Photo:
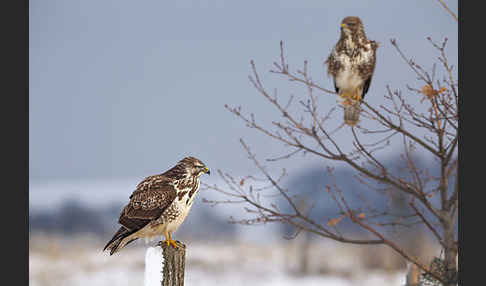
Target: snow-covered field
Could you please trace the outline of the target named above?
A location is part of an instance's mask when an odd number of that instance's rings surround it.
[[[362,286],[400,286],[405,284],[405,262],[395,253],[385,246],[359,246],[339,243],[324,239],[313,239],[312,245],[302,240],[302,235],[296,239],[286,240],[276,224],[249,227],[238,225],[233,229],[232,236],[221,237],[221,241],[205,241],[196,234],[219,231],[211,229],[193,232],[203,225],[197,220],[205,217],[198,214],[198,210],[210,211],[214,218],[220,218],[224,227],[229,227],[227,220],[229,216],[238,217],[245,214],[244,209],[226,205],[212,207],[200,201],[198,208],[194,209],[182,229],[176,235],[175,239],[181,239],[187,245],[186,262],[185,285],[227,285],[236,286],[281,285]],[[73,238],[51,235],[31,234],[29,242],[29,284],[34,286],[67,285],[87,285],[91,286],[112,285],[144,285],[146,250],[157,242],[146,244],[142,241],[135,242],[112,257],[101,251],[107,240],[111,237],[111,233],[102,238],[88,235],[77,235]],[[31,184],[29,194],[30,212],[35,214],[35,210],[56,210],[65,200],[74,199],[92,208],[105,208],[113,203],[123,203],[132,191],[137,179],[113,181],[55,182]],[[420,245],[414,247],[418,255],[424,255],[429,258],[438,254],[427,239],[420,239]],[[198,198],[218,199],[214,192],[202,192]],[[184,235],[184,228],[195,230]],[[116,222],[116,215],[111,223]]]
[[[300,285],[343,286],[358,285],[362,286],[405,285],[405,269],[385,270],[367,268],[363,265],[360,253],[357,248],[333,244],[312,246],[312,251],[319,254],[310,256],[308,274],[299,274],[300,261],[297,245],[293,245],[288,242],[259,245],[252,242],[187,242],[185,285],[230,285],[234,286],[281,285]],[[63,285],[87,285],[91,286],[106,285],[143,285],[145,277],[145,264],[146,252],[149,247],[155,245],[155,241],[148,244],[142,242],[131,245],[119,253],[112,256],[101,252],[103,242],[97,238],[86,236],[70,239],[42,236],[34,236],[30,238],[29,270],[29,281],[31,286]],[[384,256],[380,259],[390,259]]]

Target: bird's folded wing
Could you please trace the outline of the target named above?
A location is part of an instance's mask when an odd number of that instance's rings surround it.
[[[153,184],[148,187],[144,188],[144,190],[137,189],[132,195],[128,204],[120,214],[119,223],[130,229],[144,227],[150,220],[157,219],[162,214],[164,210],[168,208],[176,196],[176,190],[172,185],[166,184]]]

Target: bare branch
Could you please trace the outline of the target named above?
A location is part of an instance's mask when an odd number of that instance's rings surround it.
[[[442,6],[446,9],[446,11],[450,13],[453,18],[457,21],[458,21],[458,17],[454,14],[456,13],[453,13],[445,3],[443,0],[438,0]]]
[[[452,67],[449,63],[445,50],[447,38],[440,44],[427,38],[439,54],[439,64],[433,63],[432,68],[428,69],[407,57],[395,40],[391,40],[399,55],[416,75],[419,83],[416,87],[407,85],[407,92],[421,97],[415,97],[387,87],[383,103],[377,107],[362,100],[361,123],[353,128],[333,121],[333,112],[337,107],[320,105],[318,94],[337,94],[333,91],[322,87],[312,80],[308,61],[304,61],[302,68],[292,72],[284,55],[283,42],[280,42],[280,56],[270,73],[278,75],[302,87],[302,93],[292,94],[285,98],[274,89],[271,93],[266,90],[253,60],[249,80],[260,96],[279,116],[265,123],[259,122],[253,113],[243,114],[241,107],[224,107],[247,125],[288,149],[264,161],[270,164],[283,164],[298,153],[320,159],[326,166],[329,161],[342,163],[352,171],[359,184],[359,202],[347,200],[351,190],[341,189],[342,185],[336,181],[332,168],[328,167],[329,180],[322,187],[336,207],[336,216],[317,219],[311,216],[315,202],[309,203],[299,191],[283,185],[283,178],[288,175],[285,167],[278,177],[271,174],[241,137],[240,143],[261,176],[237,178],[217,170],[226,187],[203,185],[204,189],[218,191],[228,199],[203,201],[213,205],[225,204],[242,205],[249,218],[237,219],[230,217],[230,223],[251,224],[280,223],[294,227],[296,232],[285,238],[292,239],[303,231],[344,243],[361,244],[385,244],[406,259],[449,286],[447,277],[442,276],[389,237],[388,229],[395,232],[420,224],[435,237],[446,254],[448,267],[455,271],[451,257],[457,254],[457,244],[454,237],[454,224],[457,216],[459,189],[457,177],[458,115],[458,90]],[[417,158],[431,154],[439,176],[421,165]],[[391,148],[401,153],[398,161],[387,163],[380,155]],[[380,205],[365,197],[371,190],[386,199],[386,204]],[[343,226],[352,223],[360,227],[363,238],[355,234],[349,235]],[[342,142],[337,135],[352,135],[352,142]],[[400,200],[401,210],[394,209],[396,197]],[[449,182],[455,177],[455,184],[452,189]],[[413,100],[427,111],[416,107]],[[400,166],[399,172],[394,171],[394,166]],[[455,17],[443,2],[438,0]]]

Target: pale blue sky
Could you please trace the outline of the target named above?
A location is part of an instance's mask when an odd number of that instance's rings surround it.
[[[29,11],[29,84],[30,88],[29,135],[29,173],[31,181],[78,178],[104,178],[141,177],[163,171],[187,155],[199,157],[213,169],[222,169],[240,174],[255,171],[237,140],[243,136],[258,155],[277,155],[281,145],[249,129],[224,108],[224,104],[238,105],[255,113],[262,120],[270,121],[275,114],[249,82],[250,60],[254,59],[270,91],[275,86],[285,95],[287,83],[267,73],[279,56],[279,41],[283,39],[290,67],[300,68],[304,59],[309,61],[313,77],[319,84],[332,89],[332,83],[322,65],[339,36],[339,24],[343,17],[351,15],[359,16],[363,20],[368,37],[381,43],[374,78],[367,97],[369,104],[378,104],[383,98],[386,84],[404,90],[406,85],[415,82],[415,77],[399,57],[390,43],[391,38],[397,39],[403,51],[429,69],[437,56],[425,38],[430,35],[439,42],[445,36],[449,37],[448,54],[453,63],[457,66],[457,24],[435,0],[397,1],[265,1],[257,0],[237,1],[209,0],[205,1],[53,0],[31,0]],[[336,98],[328,96],[319,103],[325,106],[335,105]],[[309,158],[296,160],[303,166],[314,162]],[[446,1],[453,11],[457,11],[457,1]],[[342,120],[342,114],[338,112],[335,120]],[[345,134],[339,139],[347,140]]]

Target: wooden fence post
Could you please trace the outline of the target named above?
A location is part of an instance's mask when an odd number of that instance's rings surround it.
[[[147,249],[145,271],[145,285],[148,286],[158,285],[167,286],[184,286],[185,258],[186,246],[177,240],[178,248],[175,248],[171,245],[167,246],[167,244],[161,241],[154,247]]]
[[[174,248],[173,246],[160,242],[159,241],[158,246],[161,246],[163,250],[164,263],[163,268],[163,277],[162,286],[184,286],[185,260],[186,246],[178,241],[177,242],[178,248]]]

